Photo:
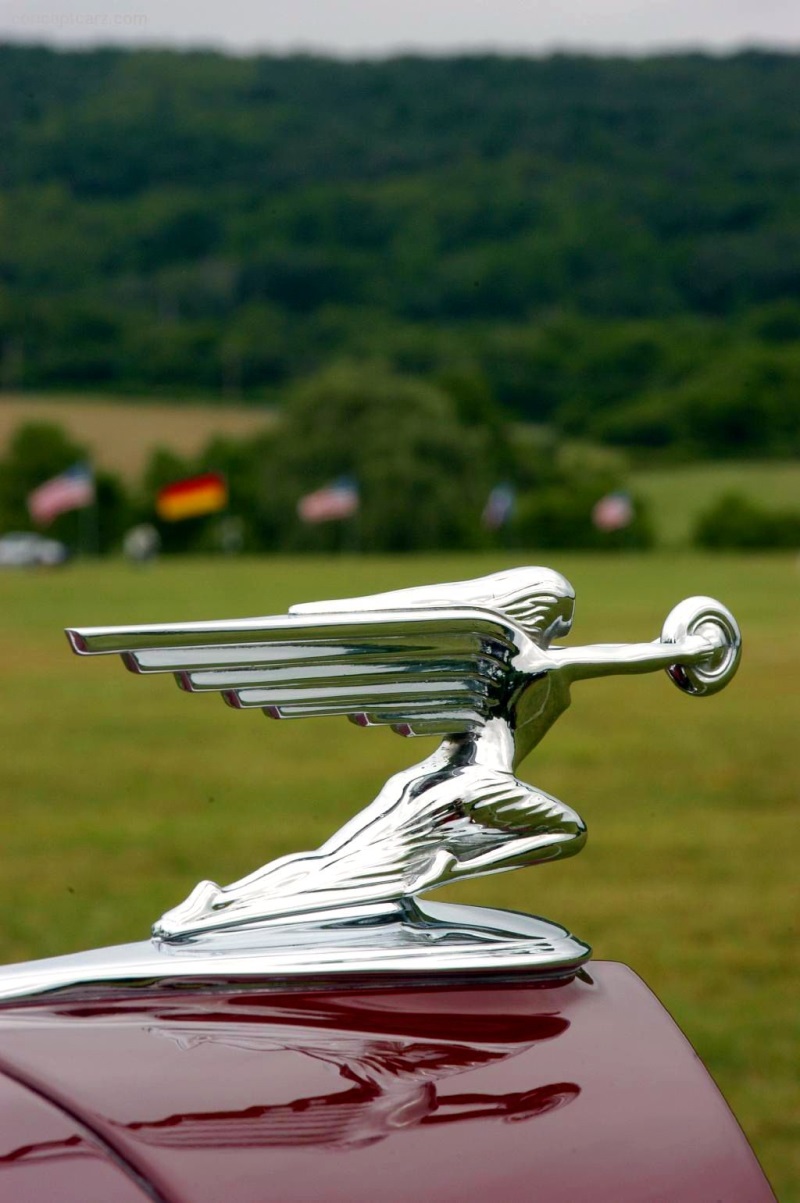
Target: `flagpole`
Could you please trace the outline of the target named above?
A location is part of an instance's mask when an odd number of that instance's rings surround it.
[[[349,525],[350,529],[349,550],[351,554],[356,555],[360,554],[361,547],[360,530],[360,506],[349,520],[345,520],[345,528]]]
[[[92,554],[97,558],[100,553],[100,512],[99,501],[96,488],[95,493],[94,500],[90,508],[92,512],[90,526],[92,537]]]
[[[96,557],[99,544],[99,511],[96,497],[89,505],[81,507],[79,525],[79,550],[81,555],[87,558]]]
[[[95,483],[91,502],[87,505],[82,507],[79,528],[80,553],[84,556],[91,559],[99,554],[99,509],[96,485]],[[90,468],[92,481],[95,482],[94,469]]]

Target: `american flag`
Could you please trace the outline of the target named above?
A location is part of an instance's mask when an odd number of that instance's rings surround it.
[[[92,505],[95,500],[95,488],[93,475],[90,467],[83,463],[77,463],[59,475],[45,482],[32,491],[27,498],[27,507],[32,520],[39,525],[46,526],[62,513]]]
[[[356,483],[350,478],[342,477],[326,486],[300,498],[297,504],[297,512],[302,521],[310,524],[343,519],[353,516],[359,509],[359,493]]]
[[[592,522],[599,531],[610,532],[622,529],[630,525],[634,517],[634,508],[630,497],[627,493],[619,491],[608,494],[597,501],[592,510]]]

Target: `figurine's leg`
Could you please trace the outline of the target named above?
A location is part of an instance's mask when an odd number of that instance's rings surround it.
[[[563,829],[549,829],[535,836],[517,838],[487,852],[459,859],[450,874],[454,877],[466,877],[510,870],[575,855],[582,849],[586,840],[586,831],[584,826],[580,832]]]
[[[586,841],[586,826],[579,814],[554,797],[524,784],[512,778],[513,785],[510,789],[507,781],[500,781],[473,804],[468,816],[482,827],[494,833],[493,844],[484,850],[476,849],[476,854],[459,857],[461,873],[484,872],[515,868],[574,855],[582,849]]]
[[[521,783],[510,774],[493,774],[474,781],[473,800],[464,806],[463,817],[446,830],[440,829],[440,847],[406,884],[410,893],[419,893],[450,881],[514,869],[573,855],[580,851],[586,840],[586,828],[581,816],[558,800]]]

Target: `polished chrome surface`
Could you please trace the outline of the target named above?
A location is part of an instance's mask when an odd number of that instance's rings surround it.
[[[670,665],[667,670],[672,680],[684,691],[699,696],[713,694],[724,688],[737,670],[741,653],[741,637],[737,623],[730,612],[713,599],[706,597],[695,597],[682,602],[671,611],[663,627],[661,638],[663,643],[675,645],[683,644],[691,638],[702,637],[716,644],[718,649],[712,657],[691,663],[685,661]]]
[[[291,981],[383,973],[404,974],[414,979],[433,975],[543,971],[569,973],[590,956],[590,948],[557,924],[519,913],[460,905],[423,903],[408,898],[399,903],[375,907],[338,908],[304,922],[270,921],[229,931],[211,931],[176,942],[156,939],[0,968],[0,1001],[77,989],[83,992],[112,987],[165,986],[172,984],[209,984],[209,980],[277,986]]]
[[[571,684],[582,679],[665,669],[681,690],[700,695],[721,689],[737,670],[741,642],[735,620],[723,606],[709,598],[687,598],[667,617],[661,639],[649,643],[552,648],[551,642],[570,633],[575,593],[566,578],[547,568],[519,568],[475,580],[293,607],[287,616],[139,627],[84,628],[67,631],[72,647],[80,654],[118,653],[134,673],[173,672],[183,690],[219,692],[235,708],[261,707],[272,718],[343,714],[360,725],[386,724],[402,735],[439,734],[445,737],[433,755],[389,779],[376,798],[317,850],[281,857],[228,887],[202,881],[186,900],[161,918],[153,930],[162,941],[184,942],[203,933],[358,908],[396,904],[443,884],[574,855],[585,843],[585,826],[577,813],[553,797],[517,779],[516,768],[569,705]]]

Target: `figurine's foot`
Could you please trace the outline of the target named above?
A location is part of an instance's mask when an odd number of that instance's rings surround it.
[[[224,897],[224,893],[219,885],[211,881],[206,880],[200,882],[182,903],[164,913],[152,928],[153,936],[165,938],[173,937],[202,922],[226,907],[229,903]]]
[[[458,863],[457,858],[447,849],[443,848],[436,852],[427,866],[414,877],[407,879],[404,883],[404,896],[412,896],[422,892],[456,875],[454,871]]]

